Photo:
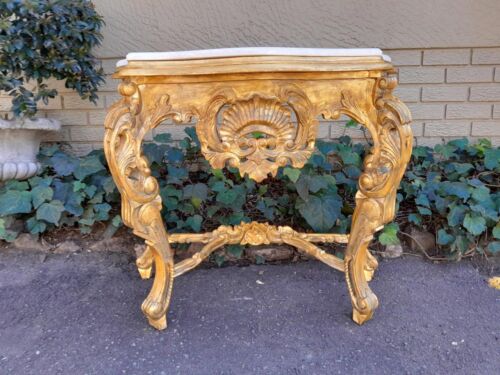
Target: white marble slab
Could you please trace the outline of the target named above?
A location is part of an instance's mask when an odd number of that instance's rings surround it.
[[[389,62],[391,61],[390,57],[383,54],[381,50],[377,48],[339,48],[335,49],[321,48],[296,48],[274,47],[246,47],[242,48],[232,48],[210,49],[186,51],[158,52],[136,52],[127,54],[126,59],[118,61],[117,67],[126,66],[128,61],[157,61],[180,60],[186,60],[216,58],[246,56],[300,56],[323,57],[353,57],[378,56],[382,57],[384,61]]]

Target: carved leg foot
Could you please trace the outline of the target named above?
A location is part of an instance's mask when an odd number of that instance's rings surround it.
[[[367,250],[367,261],[364,270],[366,280],[369,282],[373,279],[374,274],[378,267],[378,262],[376,258],[371,254],[369,250]]]
[[[151,325],[158,330],[162,330],[167,328],[167,323],[166,316],[170,300],[174,274],[174,269],[172,257],[167,256],[167,253],[150,246],[151,252],[154,258],[155,272],[155,276],[152,288],[148,296],[142,304],[142,310]]]
[[[346,280],[350,295],[353,308],[353,320],[360,325],[372,318],[374,310],[378,307],[378,299],[368,286],[368,280],[371,278],[376,267],[376,259],[369,254],[368,246],[373,236],[378,220],[380,220],[382,207],[378,201],[358,196],[356,209],[353,218],[353,224],[345,259],[344,263]]]
[[[138,271],[142,279],[149,279],[151,276],[152,272],[152,268],[154,259],[152,251],[150,246],[147,246],[143,254],[136,260],[136,264],[138,269]]]

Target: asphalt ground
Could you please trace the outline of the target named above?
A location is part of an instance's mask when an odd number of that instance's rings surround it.
[[[64,255],[3,251],[0,255],[0,374],[340,374],[500,374],[500,292],[487,286],[486,278],[467,260],[456,264],[434,264],[410,257],[382,261],[371,286],[379,298],[380,305],[373,319],[361,327],[350,320],[351,308],[343,274],[315,261],[293,264],[197,269],[175,280],[167,330],[159,332],[149,327],[140,310],[140,305],[149,291],[152,281],[140,279],[130,256],[125,254],[83,253]]]

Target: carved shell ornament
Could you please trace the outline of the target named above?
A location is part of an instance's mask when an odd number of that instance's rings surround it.
[[[202,152],[213,168],[222,168],[227,164],[232,167],[238,168],[241,176],[247,175],[255,181],[260,182],[270,174],[275,176],[279,167],[285,166],[290,162],[294,167],[301,168],[313,152],[314,144],[306,141],[315,138],[316,126],[308,127],[308,131],[299,133],[299,127],[306,126],[299,122],[296,127],[292,120],[292,114],[294,110],[287,102],[275,97],[265,97],[255,94],[247,99],[233,100],[227,109],[221,109],[225,103],[223,98],[214,101],[215,108],[209,109],[205,112],[211,115],[211,119],[205,119],[202,126],[197,129],[202,146]],[[221,125],[217,127],[217,115],[220,109],[222,113]],[[308,134],[314,132],[313,137],[298,137],[298,134]],[[207,131],[213,136],[206,136]]]

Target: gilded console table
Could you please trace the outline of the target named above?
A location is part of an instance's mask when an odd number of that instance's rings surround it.
[[[379,302],[368,285],[378,263],[367,248],[375,232],[394,218],[396,192],[410,156],[412,147],[411,116],[406,106],[392,94],[397,82],[396,73],[388,57],[377,49],[236,48],[230,49],[156,53],[133,53],[118,63],[114,77],[122,80],[118,90],[122,98],[111,107],[105,121],[105,153],[114,179],[122,196],[122,216],[124,223],[146,241],[146,251],[136,262],[142,278],[150,278],[153,265],[155,270],[153,286],[141,308],[152,326],[161,330],[167,327],[166,315],[170,300],[174,278],[197,266],[215,250],[227,244],[289,244],[338,270],[344,272],[353,307],[353,320],[360,325],[371,317]],[[145,135],[166,119],[171,119],[176,123],[187,123],[195,119],[202,152],[213,168],[234,167],[257,182],[277,173],[278,168],[288,164],[298,168],[302,167],[314,151],[319,118],[336,119],[343,113],[367,128],[372,138],[373,146],[364,161],[364,169],[360,178],[350,235],[300,233],[287,226],[281,227],[255,222],[232,226],[222,226],[210,233],[196,234],[167,234],[160,212],[162,207],[158,182],[152,175],[141,148]],[[205,246],[197,254],[175,265],[170,243],[202,242]],[[343,260],[321,250],[314,242],[347,242],[347,249]],[[258,139],[250,135],[257,131],[266,136]]]

